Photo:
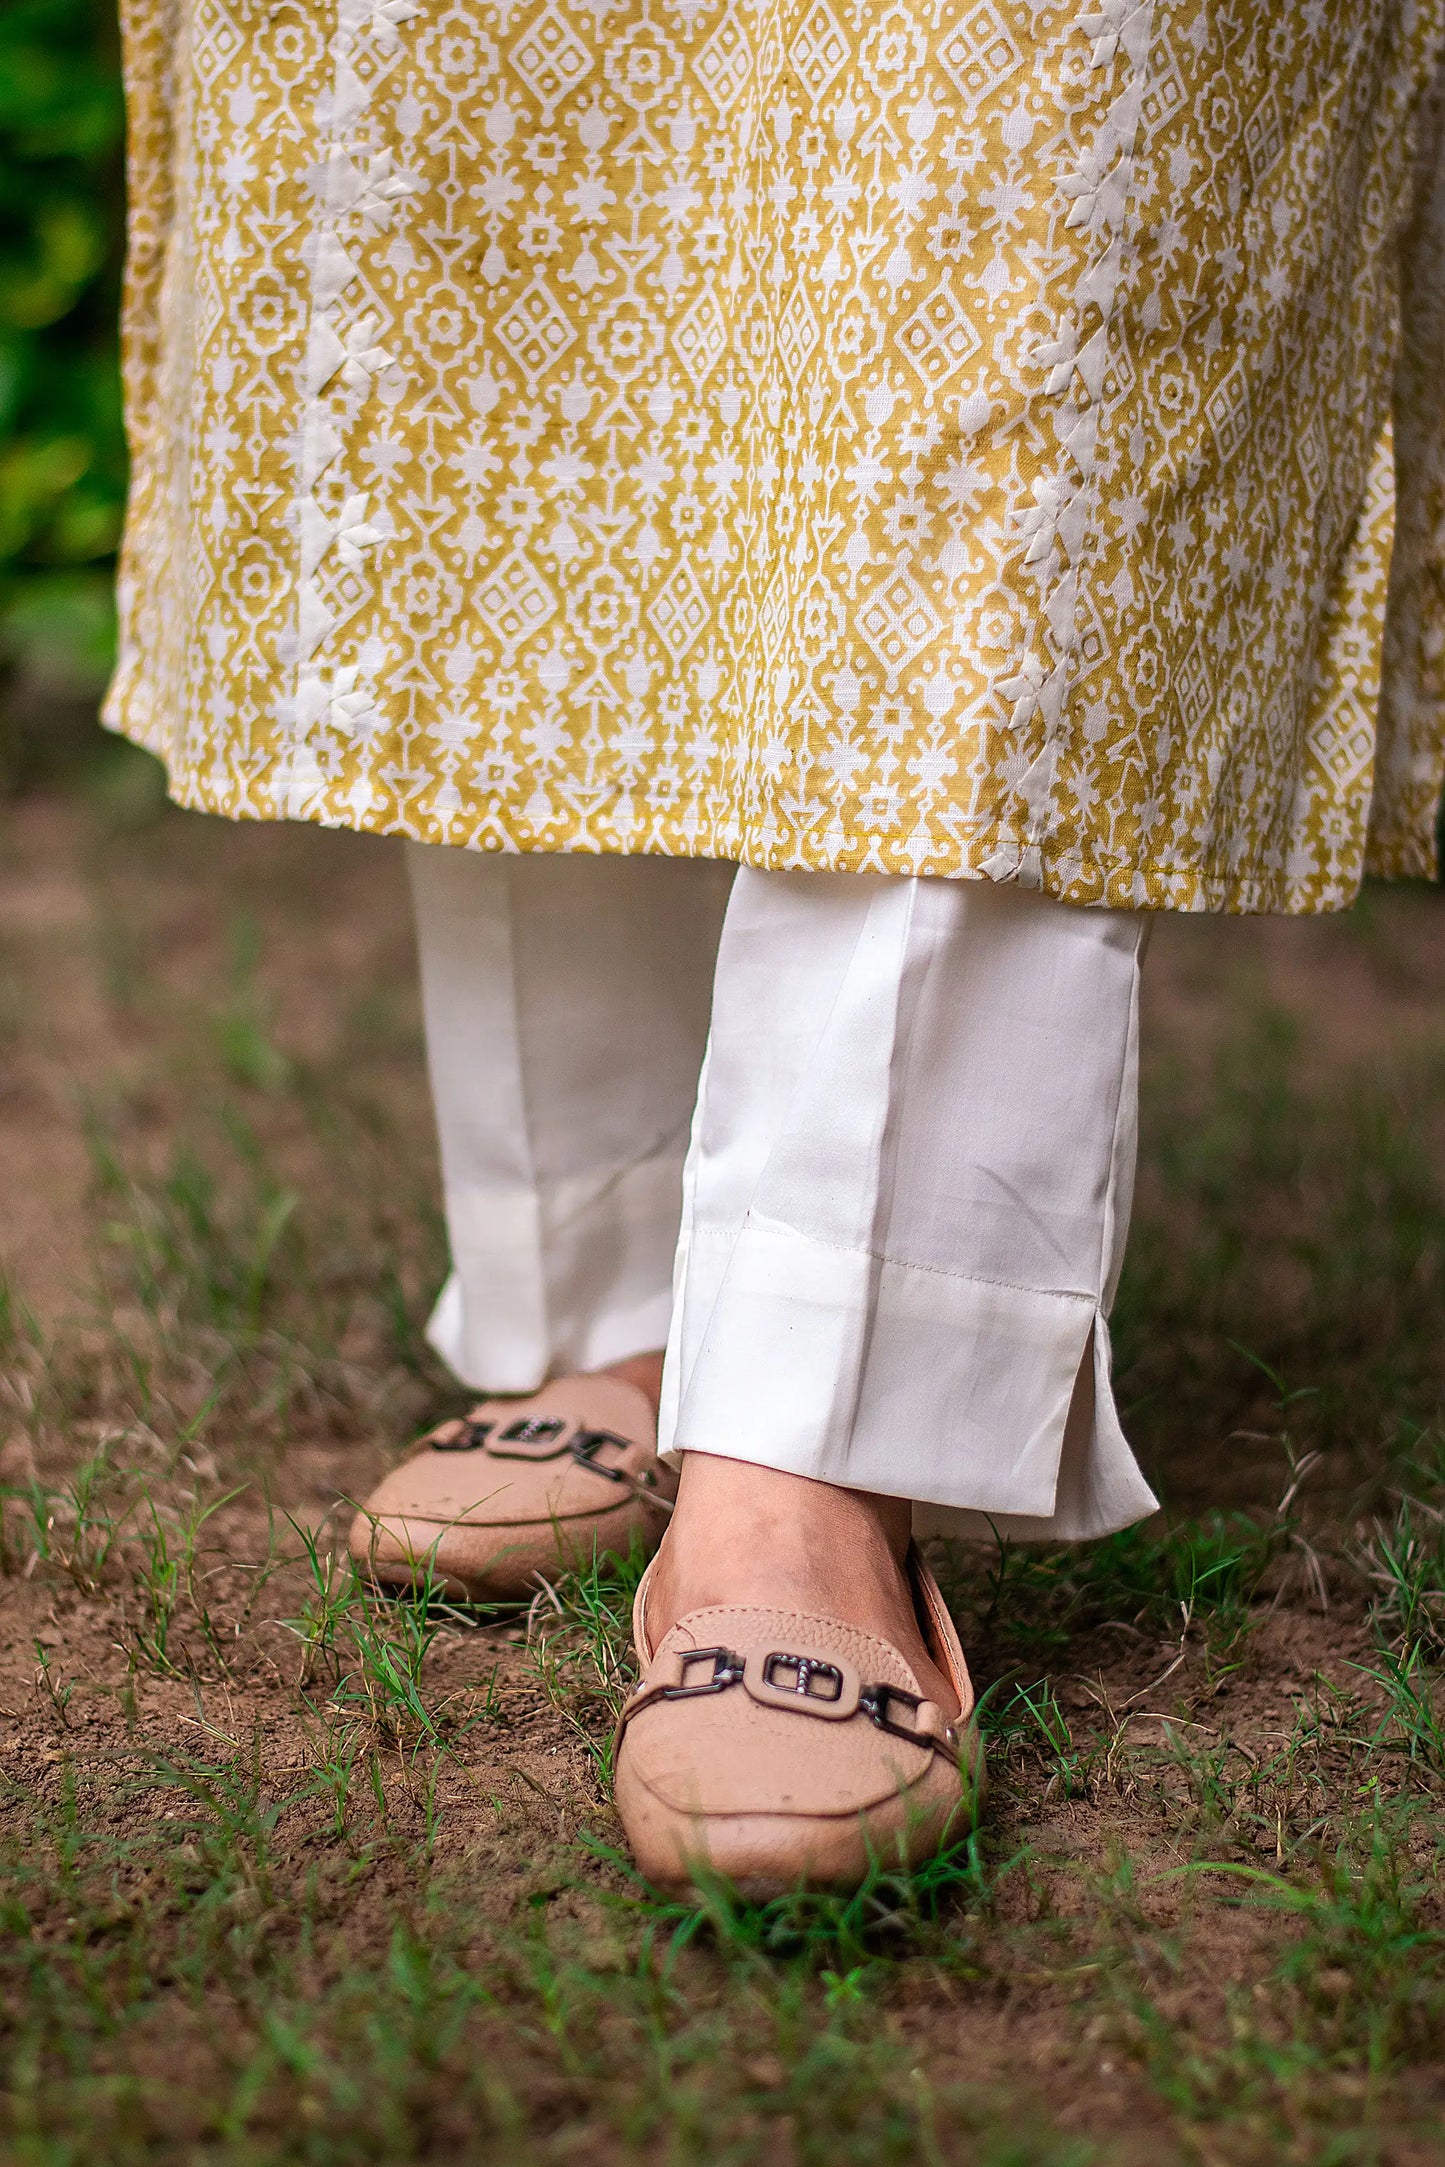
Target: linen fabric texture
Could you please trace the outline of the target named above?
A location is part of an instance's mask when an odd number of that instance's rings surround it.
[[[1135,1165],[1140,914],[1076,910],[1014,887],[907,877],[769,873],[696,861],[470,853],[419,846],[409,853],[453,1269],[431,1322],[432,1341],[461,1379],[482,1390],[531,1391],[547,1376],[667,1346],[659,1443],[668,1456],[693,1449],[913,1500],[919,1530],[1082,1538],[1120,1527],[1154,1508],[1114,1411],[1106,1318],[1123,1254]]]
[[[1427,873],[1444,742],[1445,419],[1439,397],[1445,219],[1439,0],[619,0],[605,10],[577,0],[124,0],[132,152],[125,390],[135,465],[110,721],[162,757],[179,800],[236,817],[295,817],[482,849],[724,858],[764,868],[988,876],[1089,905],[1313,911],[1347,903],[1363,872]]]

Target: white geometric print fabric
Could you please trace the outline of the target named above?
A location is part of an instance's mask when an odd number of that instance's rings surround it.
[[[165,759],[177,798],[233,817],[304,818],[484,849],[650,852],[799,867],[1012,878],[1081,904],[1310,911],[1348,902],[1364,870],[1427,871],[1445,747],[1445,435],[1433,362],[1445,303],[1441,98],[1445,0],[699,0],[127,0],[132,197],[126,381],[136,470],[121,582],[122,650],[107,716]],[[1385,704],[1378,704],[1395,501],[1392,422],[1406,442]]]

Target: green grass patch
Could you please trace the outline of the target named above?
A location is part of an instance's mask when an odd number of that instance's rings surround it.
[[[1398,2167],[1440,2156],[1437,2074],[1445,2044],[1440,1848],[1445,1787],[1445,1398],[1443,1049],[1430,1034],[1350,1065],[1255,985],[1199,1030],[1165,1028],[1150,1063],[1137,1237],[1116,1322],[1121,1391],[1165,1512],[1090,1546],[969,1545],[937,1555],[981,1687],[993,1790],[978,1833],[911,1875],[879,1868],[856,1894],[747,1902],[720,1880],[683,1901],[646,1888],[627,1860],[609,1798],[611,1734],[634,1675],[628,1622],[642,1555],[561,1573],[526,1611],[460,1610],[429,1587],[383,1599],[355,1577],[344,1546],[352,1504],[457,1394],[423,1339],[441,1258],[416,1026],[391,949],[347,979],[328,962],[400,897],[357,888],[356,857],[298,901],[271,869],[217,898],[187,960],[198,871],[176,863],[188,826],[86,828],[78,910],[48,948],[7,933],[4,1060],[20,1064],[14,1105],[41,1104],[58,1000],[79,986],[103,1019],[74,1079],[88,1106],[90,1267],[66,1311],[11,1274],[0,1295],[0,2158],[49,2167],[635,2162],[704,2167]],[[1330,934],[1381,1000],[1402,965],[1378,930]],[[210,860],[283,845],[207,831]]]

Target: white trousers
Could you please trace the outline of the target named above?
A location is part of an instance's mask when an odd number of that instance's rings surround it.
[[[1029,892],[978,882],[750,870],[671,859],[489,854],[408,846],[453,1267],[430,1326],[433,1343],[464,1382],[490,1391],[530,1391],[553,1371],[597,1366],[666,1344],[660,1447],[671,1457],[694,1449],[913,1500],[918,1531],[1077,1537],[1106,1533],[1155,1509],[1114,1412],[1106,1318],[1123,1256],[1135,1157],[1140,914],[1073,909]]]

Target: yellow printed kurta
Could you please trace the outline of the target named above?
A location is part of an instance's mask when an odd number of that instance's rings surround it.
[[[1440,89],[1445,0],[397,0],[127,0],[132,190],[126,369],[134,470],[110,722],[162,756],[179,800],[233,817],[304,818],[481,849],[696,854],[753,864],[1018,880],[1080,904],[1309,911],[1347,903],[1365,870],[1427,872],[1445,748],[1445,173]]]

